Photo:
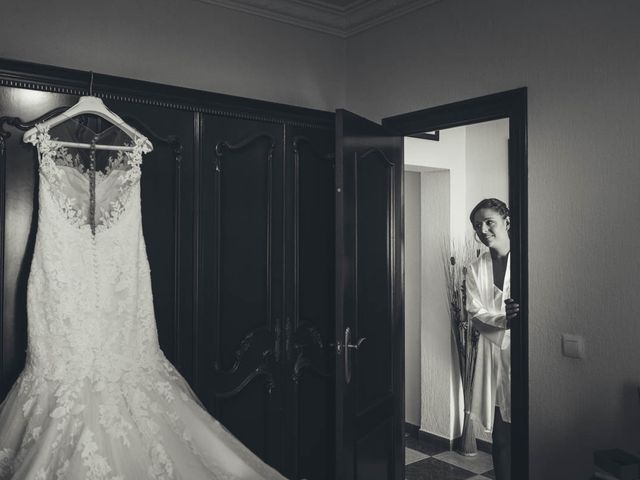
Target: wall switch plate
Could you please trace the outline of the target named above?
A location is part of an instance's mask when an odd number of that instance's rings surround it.
[[[562,352],[564,356],[572,358],[583,359],[585,358],[585,344],[584,339],[582,336],[570,334],[562,334]]]

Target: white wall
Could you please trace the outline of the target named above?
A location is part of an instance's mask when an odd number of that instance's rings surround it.
[[[405,252],[406,264],[414,264],[420,258],[421,274],[420,344],[421,348],[421,430],[448,439],[456,438],[461,432],[460,420],[461,398],[459,371],[453,359],[454,342],[452,337],[446,290],[446,281],[444,273],[444,245],[454,236],[463,235],[465,220],[465,191],[466,179],[465,156],[466,128],[462,127],[440,132],[440,142],[406,137],[404,151],[405,169],[421,175],[421,210],[420,214],[421,244],[421,256],[412,258]],[[409,228],[409,219],[405,218],[405,229]]]
[[[22,0],[3,7],[0,25],[0,57],[72,68],[259,99],[330,110],[345,104],[345,43],[343,39],[192,0],[114,0],[107,2],[72,0],[45,2],[34,0]]]
[[[638,31],[640,1],[618,0],[614,2],[486,0],[482,2],[446,0],[354,37],[348,41],[348,108],[374,119],[523,86],[529,87],[529,288],[530,468],[532,480],[588,478],[592,469],[592,450],[616,447],[640,450],[640,406],[635,388],[640,381],[640,299],[638,288],[640,221],[640,134],[640,35]],[[579,361],[561,356],[560,335],[564,332],[580,333],[586,338],[587,360]]]
[[[421,185],[420,172],[405,172],[405,193],[404,197],[405,213],[405,258],[410,259],[405,265],[405,421],[414,425],[420,425],[421,417],[421,348],[420,342],[421,322],[421,270],[420,266],[421,250]]]
[[[468,220],[468,215],[478,202],[486,198],[497,198],[509,204],[508,189],[508,153],[509,119],[501,119],[493,121],[475,124],[464,127],[466,131],[465,165],[466,169],[466,206],[465,210],[466,232],[470,237],[474,234],[471,224]]]
[[[466,152],[465,148],[466,136],[466,127],[446,130],[440,132],[440,142],[409,137],[405,137],[404,142],[405,168],[409,170],[420,171],[425,169],[437,169],[448,170],[451,176],[450,181],[451,188],[449,193],[451,214],[450,219],[450,233],[455,237],[463,237],[466,226],[465,203],[466,173],[465,160]]]
[[[421,423],[421,430],[446,438],[452,438],[457,416],[456,407],[458,396],[458,373],[451,361],[451,325],[449,320],[445,278],[441,252],[443,240],[448,236],[450,213],[450,171],[428,171],[421,174],[421,194],[422,256],[421,260],[422,272],[421,344],[422,348]]]

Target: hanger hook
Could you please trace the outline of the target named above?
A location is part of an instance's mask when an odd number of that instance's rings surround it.
[[[90,78],[89,95],[92,96],[93,94],[93,89],[94,75],[93,71],[90,71]]]

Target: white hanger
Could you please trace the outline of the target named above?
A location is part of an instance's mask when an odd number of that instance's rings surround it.
[[[153,144],[134,128],[127,124],[116,114],[107,108],[100,98],[93,96],[82,96],[76,104],[64,112],[40,124],[48,129],[71,119],[72,117],[83,114],[93,114],[105,119],[117,126],[133,139],[144,138],[144,144],[150,152],[153,148]],[[96,143],[95,148],[101,150],[119,150],[128,151],[132,150],[132,146],[101,145]],[[90,148],[91,144],[71,142],[56,141],[57,144],[64,146],[82,148]],[[23,137],[24,142],[31,143],[38,131],[37,126],[28,130]]]

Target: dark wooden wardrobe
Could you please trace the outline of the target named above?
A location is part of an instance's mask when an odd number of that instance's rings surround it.
[[[291,478],[326,479],[333,478],[333,351],[330,345],[334,337],[334,114],[100,75],[93,76],[93,94],[102,97],[107,106],[148,136],[156,148],[143,159],[142,193],[143,225],[152,275],[155,311],[162,350],[189,382],[211,413],[257,454]],[[37,157],[34,147],[21,142],[25,125],[57,108],[74,105],[80,95],[89,94],[90,73],[4,60],[0,64],[0,183],[3,187],[0,222],[2,231],[2,296],[1,385],[3,398],[24,365],[26,342],[26,289],[36,230],[37,200]]]

